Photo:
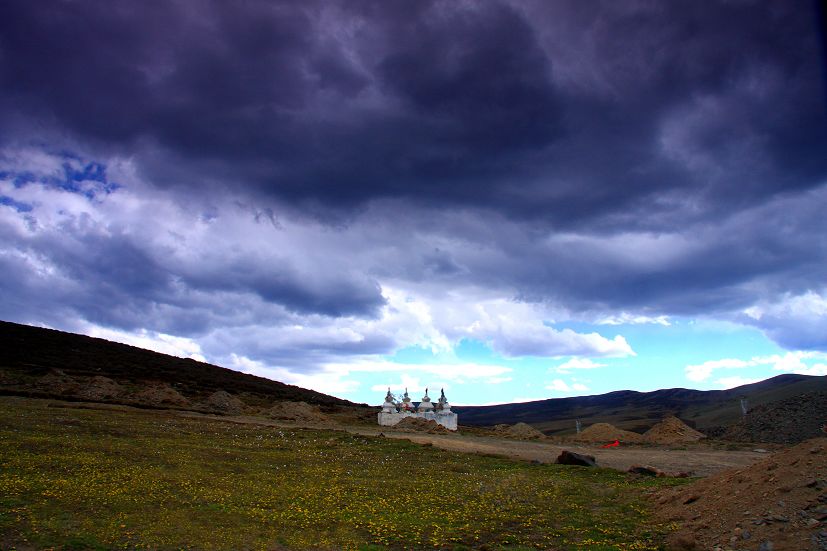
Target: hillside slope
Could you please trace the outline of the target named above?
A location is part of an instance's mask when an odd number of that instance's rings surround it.
[[[155,392],[173,406],[191,402],[207,400],[217,393],[220,398],[223,391],[239,397],[249,406],[264,406],[277,401],[305,402],[321,406],[357,406],[351,402],[299,387],[189,359],[183,359],[97,338],[0,321],[0,394],[70,398],[83,398],[107,402],[130,402],[116,397],[119,392],[133,396]],[[97,386],[97,394],[88,390]],[[183,397],[183,401],[176,397],[176,393]]]
[[[827,389],[827,377],[784,374],[757,383],[719,391],[704,391],[676,388],[650,392],[620,391],[592,396],[552,399],[532,402],[476,407],[454,407],[463,424],[480,425],[526,422],[548,434],[574,432],[575,420],[579,419],[584,427],[597,422],[610,423],[622,429],[643,432],[669,414],[675,415],[701,431],[706,428],[733,424],[741,419],[740,398],[746,397],[750,408],[796,397],[809,392]]]

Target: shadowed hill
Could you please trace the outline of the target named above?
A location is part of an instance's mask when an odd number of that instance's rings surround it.
[[[102,339],[7,322],[0,322],[0,393],[34,396],[52,396],[72,399],[72,393],[60,388],[59,381],[79,381],[81,385],[97,377],[110,379],[120,386],[136,389],[157,384],[167,385],[189,400],[201,400],[221,390],[242,396],[247,404],[262,405],[277,401],[301,401],[322,406],[356,406],[352,402],[295,386],[189,359],[184,359]],[[121,401],[116,399],[105,399],[100,401]],[[52,385],[48,384],[49,379],[57,382]]]
[[[666,415],[675,415],[702,431],[706,428],[733,424],[741,419],[740,398],[746,398],[750,408],[796,397],[815,390],[827,390],[827,377],[785,374],[756,383],[719,391],[702,391],[678,388],[650,392],[620,391],[600,395],[553,399],[523,403],[473,407],[453,407],[465,425],[481,425],[526,422],[548,434],[574,432],[575,420],[579,419],[584,427],[594,423],[605,422],[627,430],[642,432],[657,423]]]

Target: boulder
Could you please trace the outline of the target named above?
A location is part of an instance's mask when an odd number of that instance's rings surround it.
[[[566,450],[564,450],[558,457],[556,461],[557,464],[572,465],[591,467],[596,467],[596,462],[595,457],[590,455],[580,454]]]

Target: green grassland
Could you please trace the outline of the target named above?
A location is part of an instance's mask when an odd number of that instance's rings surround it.
[[[468,548],[613,549],[658,549],[666,528],[651,523],[643,494],[657,486],[681,483],[670,479],[642,479],[610,470],[533,464],[485,456],[455,453],[391,438],[371,438],[340,431],[285,429],[183,417],[172,412],[99,410],[53,407],[46,400],[0,397],[0,549],[355,549]]]

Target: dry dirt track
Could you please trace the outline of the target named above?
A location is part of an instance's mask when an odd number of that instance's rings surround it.
[[[545,463],[553,462],[563,449],[596,456],[598,465],[626,471],[631,465],[650,465],[669,473],[688,472],[693,476],[707,476],[727,469],[748,466],[768,456],[765,452],[714,450],[701,447],[684,450],[675,450],[657,447],[630,446],[607,449],[579,445],[564,445],[556,443],[512,440],[497,438],[460,435],[438,435],[396,432],[386,430],[382,432],[388,437],[408,439],[420,443],[431,443],[435,446],[452,451],[493,454],[518,459],[539,461]],[[368,435],[377,435],[379,430],[347,428],[352,432]]]

